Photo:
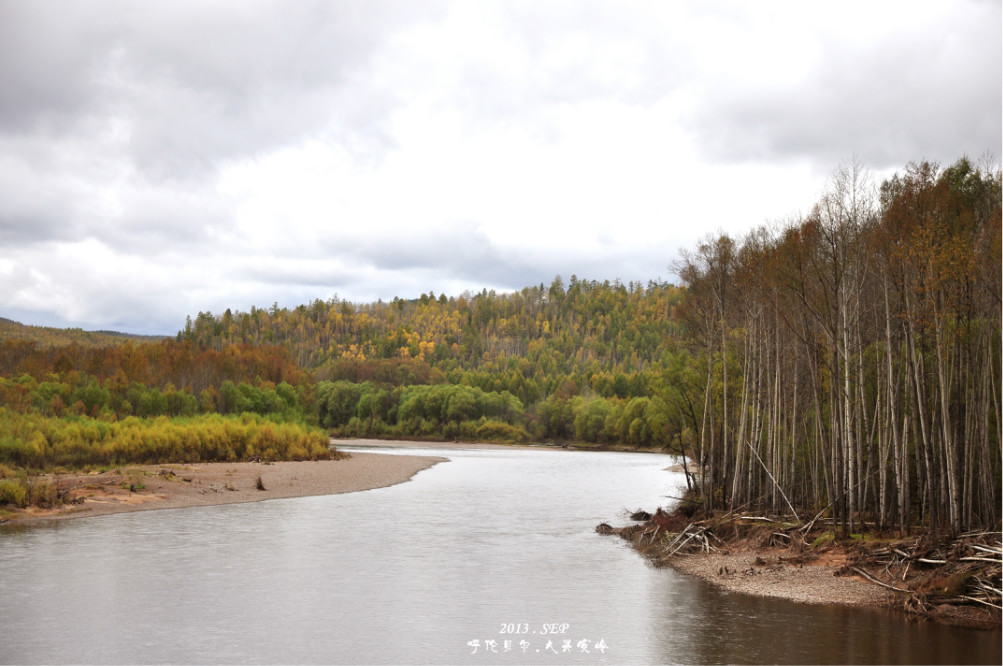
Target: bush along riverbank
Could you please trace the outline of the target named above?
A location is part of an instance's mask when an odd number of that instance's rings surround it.
[[[0,520],[9,509],[23,509],[30,506],[48,508],[69,502],[66,490],[53,483],[53,474],[135,465],[253,461],[299,461],[328,460],[338,454],[331,449],[329,437],[319,428],[250,413],[234,416],[212,414],[189,417],[129,418],[111,421],[83,416],[59,417],[19,413],[0,407]]]
[[[1000,630],[1001,624],[1001,568],[1003,561],[1003,534],[989,530],[954,535],[926,533],[908,537],[871,533],[840,534],[831,521],[817,517],[809,522],[729,512],[704,514],[685,501],[672,513],[659,509],[653,514],[640,510],[630,515],[633,523],[622,528],[600,523],[596,532],[621,536],[656,566],[669,566],[733,591],[805,602],[889,607],[901,610],[914,617],[960,626]]]

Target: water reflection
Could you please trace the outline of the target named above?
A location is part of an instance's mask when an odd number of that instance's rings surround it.
[[[707,585],[696,585],[692,591],[691,607],[693,663],[874,664],[917,664],[996,663],[999,652],[999,634],[960,629],[912,621],[899,614],[875,609],[858,609],[842,606],[808,605],[728,593]]]
[[[680,476],[663,471],[672,461],[665,456],[557,451],[439,450],[412,450],[446,456],[452,461],[420,473],[412,483],[354,494],[191,509],[135,513],[0,530],[0,663],[465,663],[482,664],[669,663],[864,663],[999,662],[999,635],[916,625],[892,614],[800,605],[728,594],[672,571],[652,569],[620,540],[595,535],[593,527],[601,521],[622,522],[621,510],[654,506],[683,482]],[[570,625],[565,633],[553,636],[540,634],[545,623]],[[509,624],[527,624],[525,633],[500,633]],[[600,639],[608,649],[593,649]]]

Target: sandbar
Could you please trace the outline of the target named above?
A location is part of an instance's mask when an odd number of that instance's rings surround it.
[[[419,472],[447,459],[442,457],[367,453],[356,452],[336,460],[267,463],[253,462],[140,465],[129,465],[108,472],[48,475],[50,482],[55,484],[66,497],[67,503],[48,508],[31,507],[8,514],[5,521],[18,523],[104,515],[125,512],[249,502],[283,498],[347,493],[375,489],[406,482]]]

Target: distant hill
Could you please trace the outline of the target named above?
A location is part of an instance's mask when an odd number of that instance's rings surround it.
[[[165,339],[165,336],[153,336],[132,334],[112,331],[87,331],[77,328],[60,328],[26,325],[4,318],[0,316],[0,342],[13,339],[34,341],[42,345],[48,345],[58,347],[76,344],[88,347],[103,347],[119,345],[128,341],[139,342],[153,342]]]
[[[508,390],[529,405],[558,389],[569,378],[578,389],[590,385],[599,395],[643,395],[644,379],[629,388],[630,377],[658,368],[666,352],[680,339],[676,310],[686,290],[664,282],[628,283],[581,280],[573,275],[567,285],[558,275],[548,289],[542,284],[503,294],[485,290],[456,297],[422,295],[419,299],[360,304],[334,299],[287,308],[253,309],[249,312],[199,313],[177,337],[217,351],[230,345],[263,344],[283,346],[300,367],[315,372],[319,379],[348,379],[352,381],[401,374],[403,367],[431,368],[448,382],[477,386],[485,390]],[[390,383],[434,383],[434,379],[426,378],[383,378]]]

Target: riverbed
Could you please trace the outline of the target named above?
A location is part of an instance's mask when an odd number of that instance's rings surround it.
[[[728,593],[670,570],[651,568],[624,542],[595,534],[599,522],[624,522],[626,511],[670,504],[684,482],[669,456],[642,453],[413,447],[403,450],[380,446],[356,451],[439,456],[449,459],[396,486],[347,494],[103,516],[0,529],[0,663],[467,663],[471,664],[682,663],[1000,663],[1000,634],[918,624],[892,612],[797,604]]]

